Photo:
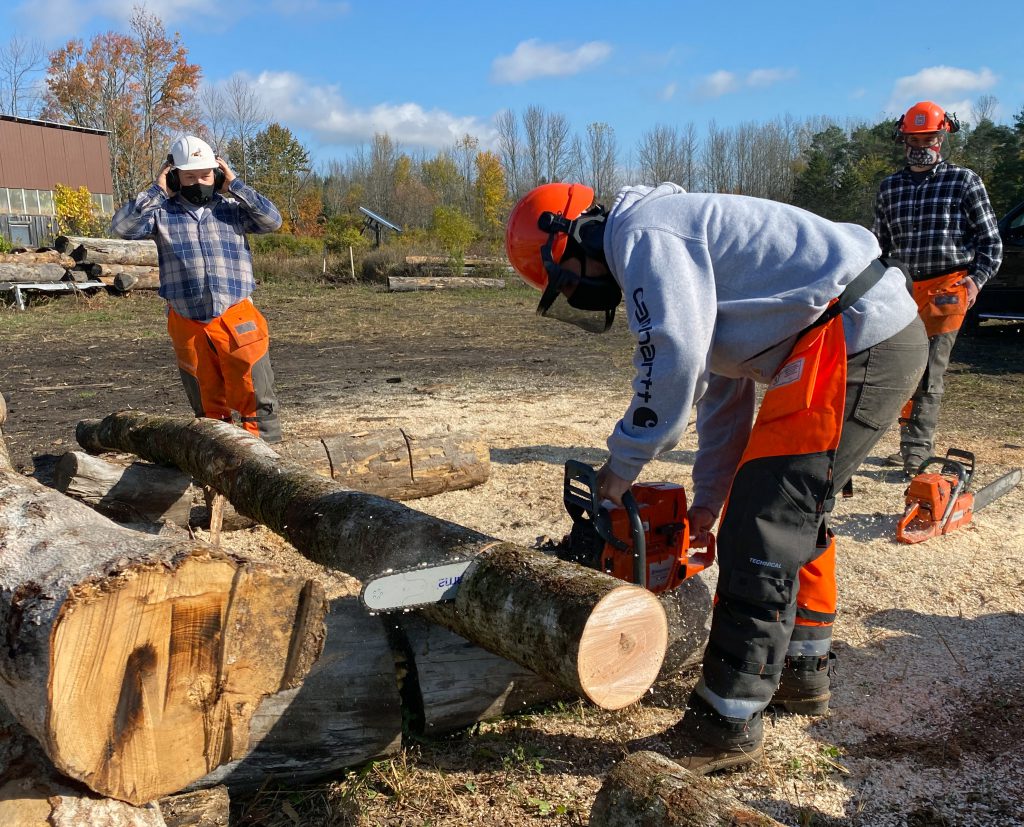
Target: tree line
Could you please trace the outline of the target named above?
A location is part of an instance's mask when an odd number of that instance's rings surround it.
[[[443,150],[405,149],[383,132],[344,157],[313,166],[310,150],[286,126],[270,119],[252,85],[238,75],[221,86],[201,85],[201,67],[191,62],[178,34],[169,35],[159,17],[136,6],[127,31],[96,35],[88,44],[75,38],[46,56],[40,45],[16,37],[0,50],[0,107],[6,113],[75,124],[108,131],[115,202],[126,202],[155,178],[172,138],[187,131],[203,136],[242,178],[270,197],[283,212],[285,233],[320,238],[340,246],[360,243],[361,205],[402,226],[405,232],[463,248],[474,241],[498,247],[509,208],[525,193],[542,182],[576,180],[587,182],[607,204],[622,185],[674,181],[688,190],[749,195],[795,204],[834,220],[871,224],[875,193],[881,178],[903,165],[903,149],[894,140],[895,120],[842,123],[827,117],[797,120],[787,116],[733,126],[656,123],[632,147],[622,147],[609,123],[593,122],[577,135],[565,115],[537,105],[500,112],[495,120],[496,140],[490,149],[468,133]],[[964,128],[947,139],[947,159],[978,171],[999,214],[1024,198],[1024,105],[1009,126],[993,122],[996,99],[984,95],[966,115]]]

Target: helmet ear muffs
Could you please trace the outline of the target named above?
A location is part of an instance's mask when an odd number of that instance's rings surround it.
[[[947,127],[947,131],[952,134],[960,131],[961,125],[955,113],[945,113]]]
[[[903,144],[904,138],[902,129],[905,121],[905,115],[901,115],[897,121],[894,128],[893,137],[894,142]]]

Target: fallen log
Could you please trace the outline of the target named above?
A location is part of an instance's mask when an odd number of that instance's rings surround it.
[[[451,264],[452,260],[449,256],[429,255],[406,255],[403,262],[408,265],[446,265]],[[462,263],[464,267],[489,266],[507,266],[508,263],[506,259],[491,258],[478,256],[464,256]]]
[[[135,240],[66,236],[61,236],[54,241],[57,249],[68,254],[77,262],[121,264],[151,266],[158,266],[158,257],[156,245],[152,240]]]
[[[43,252],[0,253],[0,263],[22,265],[50,263],[58,264],[66,269],[72,269],[75,265],[74,260],[69,256],[54,250]]]
[[[418,436],[397,428],[326,436],[317,439],[291,440],[275,445],[275,451],[285,459],[308,467],[350,488],[396,500],[409,500],[472,487],[486,482],[490,473],[489,448],[478,436],[463,432],[442,432]]]
[[[25,283],[36,283],[59,282],[63,279],[66,271],[65,267],[56,263],[27,263],[23,264],[6,262],[0,264],[0,282]]]
[[[159,272],[151,273],[147,275],[141,275],[122,271],[117,273],[113,278],[113,285],[116,290],[121,293],[126,293],[134,289],[141,289],[158,290],[160,286]]]
[[[277,531],[310,560],[363,579],[390,569],[472,558],[453,601],[420,608],[423,617],[610,710],[623,707],[641,698],[656,678],[668,644],[665,613],[657,599],[646,590],[541,553],[496,540],[471,529],[415,511],[399,503],[346,488],[309,471],[283,462],[269,446],[242,430],[210,419],[181,420],[123,411],[98,422],[79,422],[77,440],[88,449],[129,451],[154,462],[174,464],[224,494],[239,512]]]
[[[782,823],[720,790],[706,778],[695,775],[668,758],[654,752],[642,751],[631,754],[617,764],[608,774],[594,801],[589,820],[590,827],[738,827],[786,827]]]
[[[230,827],[230,797],[227,788],[223,786],[217,786],[209,789],[179,794],[159,799],[158,804],[166,827]]]
[[[422,276],[388,276],[387,281],[387,292],[406,292],[451,289],[477,289],[481,288],[498,289],[505,287],[505,280],[496,278],[469,277],[455,276],[440,277]]]
[[[113,277],[120,273],[135,276],[141,279],[159,278],[159,267],[155,266],[114,263],[104,263],[82,262],[76,266],[93,278]]]
[[[247,752],[250,722],[263,697],[298,685],[322,647],[325,604],[320,584],[267,565],[250,563],[193,540],[171,541],[120,528],[85,506],[14,472],[4,447],[0,463],[0,628],[5,629],[5,645],[0,648],[0,701],[38,742],[57,769],[103,795],[139,804],[172,792]]]

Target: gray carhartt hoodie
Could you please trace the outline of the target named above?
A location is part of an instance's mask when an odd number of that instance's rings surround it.
[[[688,193],[672,183],[656,187],[630,187],[620,191],[608,216],[604,244],[608,265],[623,291],[630,330],[637,337],[632,403],[608,440],[611,472],[633,481],[648,461],[677,444],[696,402],[699,450],[693,471],[695,489],[692,503],[719,512],[753,424],[755,382],[767,383],[788,353],[797,334],[819,316],[829,304],[881,252],[874,235],[862,226],[831,222],[807,211],[774,201],[734,195]],[[908,326],[918,313],[900,270],[891,267],[871,290],[843,314],[847,352],[856,353],[884,340]]]

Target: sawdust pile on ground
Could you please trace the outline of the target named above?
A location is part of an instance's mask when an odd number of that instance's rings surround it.
[[[974,527],[913,547],[894,543],[895,514],[902,508],[903,484],[879,460],[897,446],[890,433],[855,477],[855,497],[838,503],[835,524],[839,540],[840,613],[835,636],[839,659],[830,718],[781,716],[768,721],[765,761],[753,771],[717,777],[714,783],[790,825],[1024,825],[1024,761],[1018,748],[1024,689],[1019,665],[1024,661],[1024,488],[1018,488],[978,515]],[[659,734],[679,717],[678,703],[697,676],[681,675],[678,687],[626,711],[607,713],[581,707],[486,725],[471,738],[424,746],[410,760],[423,792],[411,803],[399,795],[370,805],[355,821],[367,824],[585,824],[591,800],[610,764],[639,744],[671,752]],[[479,433],[491,445],[492,475],[485,485],[409,503],[426,512],[528,546],[543,534],[561,538],[570,525],[561,502],[561,469],[570,456],[598,464],[604,459],[604,440],[627,399],[507,388],[472,393],[449,386],[430,388],[393,387],[371,401],[381,426],[398,425],[417,436],[442,427]],[[363,429],[368,401],[357,396],[288,424],[293,432],[343,432]],[[1024,448],[991,440],[981,443],[971,443],[979,458],[979,485],[1024,462]],[[690,431],[677,449],[649,467],[643,478],[674,480],[688,486],[695,439]],[[480,738],[504,737],[504,759],[495,767],[479,759]],[[523,746],[510,766],[507,738]]]

